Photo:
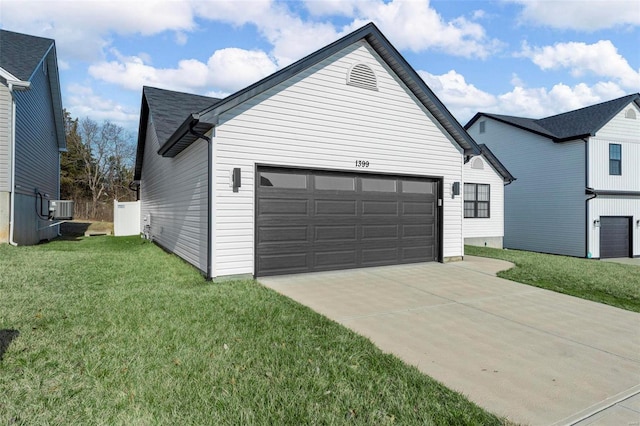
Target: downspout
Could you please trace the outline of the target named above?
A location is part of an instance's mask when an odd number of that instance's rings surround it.
[[[597,197],[597,194],[593,188],[589,187],[589,162],[588,139],[582,139],[585,143],[585,194],[591,194],[591,196],[585,199],[585,258],[589,258],[590,251],[589,250],[590,222],[589,224],[589,201]]]
[[[212,162],[213,162],[212,155],[213,152],[212,139],[204,134],[195,131],[193,127],[198,123],[197,119],[191,122],[189,126],[189,133],[208,142],[208,156],[207,163],[208,167],[207,172],[207,246],[207,263],[206,280],[212,280],[212,213],[213,209],[212,184],[213,167]]]
[[[11,121],[10,139],[11,159],[11,169],[10,174],[11,178],[10,185],[11,190],[10,197],[10,211],[9,234],[9,244],[13,246],[19,245],[14,240],[15,203],[15,161],[16,139],[16,104],[14,90],[28,90],[30,87],[30,82],[14,81],[8,81],[8,87],[11,97]]]
[[[60,193],[61,175],[61,158],[62,154],[63,153],[59,152],[58,165],[58,172],[57,179],[58,177],[57,188],[58,191],[56,199],[59,200],[61,199]],[[58,226],[57,231],[57,236],[60,237],[62,236],[61,230],[60,226]]]

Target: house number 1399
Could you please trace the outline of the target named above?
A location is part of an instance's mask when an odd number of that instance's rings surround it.
[[[355,165],[356,167],[365,168],[369,167],[370,164],[369,161],[363,160],[355,160]]]

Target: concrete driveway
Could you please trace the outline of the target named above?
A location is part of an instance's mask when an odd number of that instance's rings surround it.
[[[445,264],[429,263],[285,276],[259,278],[260,282],[369,338],[384,351],[392,353],[494,413],[519,423],[535,425],[595,424],[640,425],[640,315],[608,306],[497,278],[494,273],[512,266],[507,262],[466,256],[465,261]]]
[[[601,261],[618,263],[631,265],[640,266],[640,258],[635,257],[637,258],[621,258],[601,259],[603,260]]]

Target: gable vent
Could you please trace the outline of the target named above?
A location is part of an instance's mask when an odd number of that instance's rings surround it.
[[[632,119],[636,119],[636,114],[634,110],[630,108],[630,109],[627,110],[625,114],[625,118]]]
[[[358,63],[352,67],[348,74],[347,79],[347,84],[353,86],[371,90],[378,91],[377,82],[376,76],[373,70],[367,65],[362,63]]]
[[[484,169],[484,163],[482,159],[478,157],[474,159],[471,165],[472,170],[473,169],[477,169],[482,170]]]

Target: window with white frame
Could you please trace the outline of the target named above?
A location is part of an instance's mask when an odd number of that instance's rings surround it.
[[[490,185],[488,184],[464,183],[464,218],[490,218]]]

